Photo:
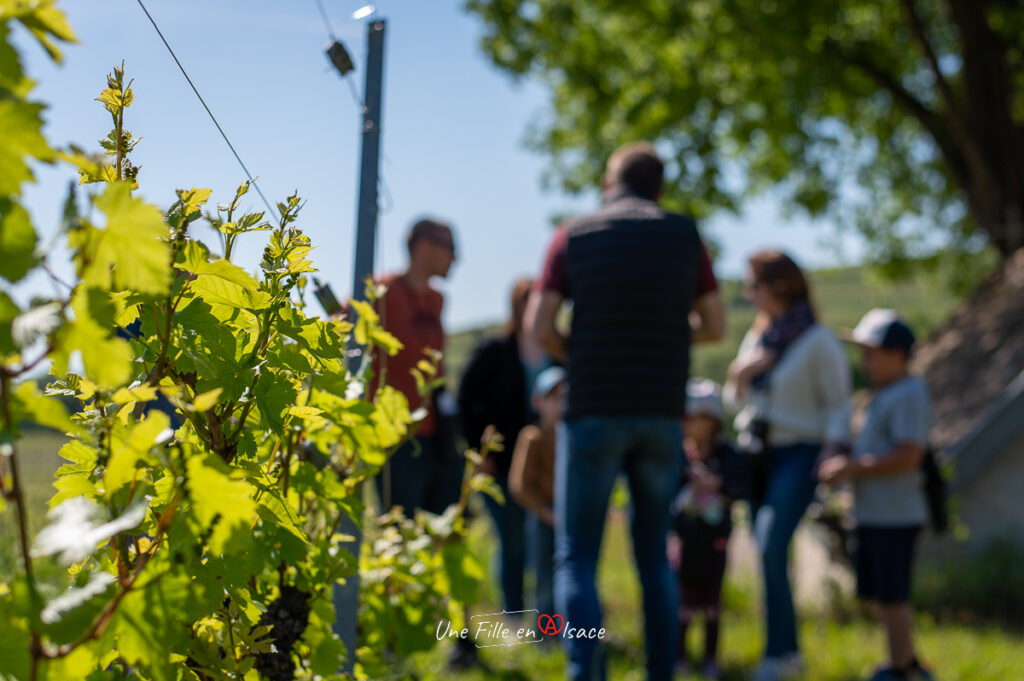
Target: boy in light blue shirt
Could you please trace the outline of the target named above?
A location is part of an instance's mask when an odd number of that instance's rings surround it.
[[[931,681],[932,675],[918,663],[912,637],[912,611],[909,601],[911,576],[916,538],[930,516],[923,487],[921,466],[927,447],[931,416],[929,392],[923,380],[909,374],[907,365],[914,345],[914,334],[894,311],[877,309],[867,312],[848,339],[860,346],[863,369],[874,389],[864,422],[855,438],[851,455],[830,457],[819,466],[819,478],[829,485],[851,480],[854,488],[858,547],[856,561],[858,596],[878,604],[878,613],[887,630],[891,663],[873,676],[871,681]]]

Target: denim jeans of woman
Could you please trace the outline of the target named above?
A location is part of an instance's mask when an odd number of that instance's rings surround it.
[[[758,507],[751,509],[754,520],[754,531],[762,559],[766,620],[766,657],[777,658],[798,651],[796,618],[788,572],[790,543],[800,521],[814,496],[816,485],[814,468],[821,449],[821,444],[803,443],[771,449],[768,453],[766,488],[763,503]]]

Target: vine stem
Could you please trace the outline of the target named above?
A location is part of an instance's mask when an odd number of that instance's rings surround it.
[[[229,606],[224,606],[224,610],[227,623],[227,628],[229,640],[231,648],[231,658],[234,663],[236,675],[241,675],[239,664],[239,659],[237,653],[233,632],[233,620]]]
[[[33,565],[29,545],[26,508],[23,489],[20,478],[17,453],[12,443],[12,449],[9,459],[11,486],[10,494],[13,499],[16,510],[20,550],[22,555],[23,567],[30,590],[35,590]],[[9,430],[13,429],[10,401],[10,375],[5,371],[0,374],[0,401],[2,408],[5,428]],[[31,642],[30,646],[31,662],[29,680],[34,681],[38,678],[38,665],[42,651],[39,633],[30,627]]]
[[[23,568],[30,582],[34,579],[33,572],[33,566],[29,550],[26,513],[23,489],[21,484],[16,452],[11,444],[12,452],[9,458],[9,464],[12,488],[11,493],[16,508],[19,532],[19,540],[23,562]],[[2,404],[5,428],[9,429],[13,428],[10,406],[10,376],[4,373],[0,375],[0,400]]]
[[[169,293],[166,304],[163,335],[160,334],[160,320],[157,306],[153,305],[154,316],[156,323],[156,332],[161,344],[160,352],[157,360],[146,380],[151,383],[158,382],[163,376],[166,365],[166,359],[170,344],[171,324],[173,315],[177,312],[177,308],[192,280],[190,277],[186,277],[179,292],[175,298],[173,292]]]
[[[123,180],[123,151],[121,143],[122,139],[123,119],[123,105],[114,117],[115,128],[116,160],[116,176],[118,181]],[[123,103],[124,88],[122,84],[120,96]]]
[[[51,659],[55,659],[67,656],[77,648],[89,641],[102,636],[124,598],[128,595],[140,577],[144,568],[158,549],[165,535],[165,529],[162,521],[158,526],[159,532],[146,553],[140,555],[131,574],[121,578],[119,589],[112,599],[108,602],[79,639],[74,642],[60,647],[48,653],[41,651],[41,656]],[[177,508],[178,499],[176,499],[169,508]]]

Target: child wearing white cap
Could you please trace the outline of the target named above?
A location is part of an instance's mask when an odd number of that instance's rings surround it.
[[[859,597],[877,604],[879,615],[887,630],[890,649],[890,665],[877,671],[871,681],[931,681],[932,675],[918,663],[912,636],[912,611],[909,601],[914,550],[920,529],[930,517],[922,482],[921,464],[926,453],[930,420],[930,399],[925,381],[908,373],[908,363],[915,341],[912,331],[894,310],[872,309],[846,338],[860,347],[862,367],[873,387],[865,421],[854,439],[851,456],[836,456],[822,462],[818,471],[820,481],[833,485],[848,480],[853,481],[858,545],[856,564]]]
[[[680,628],[677,668],[685,675],[687,667],[686,635],[694,615],[703,614],[705,627],[702,673],[706,678],[717,679],[720,675],[717,659],[721,590],[726,564],[726,549],[731,529],[731,509],[733,501],[746,496],[748,477],[744,460],[725,440],[722,434],[723,409],[720,387],[713,381],[695,378],[688,381],[686,411],[683,421],[685,454],[688,463],[672,508],[676,538],[669,546],[678,547],[678,559],[671,561],[677,564],[680,595],[678,612]]]
[[[509,489],[515,499],[530,515],[527,519],[527,542],[536,584],[535,605],[541,613],[553,612],[554,488],[556,437],[556,427],[563,415],[565,404],[565,370],[554,365],[537,375],[532,394],[532,405],[538,416],[538,424],[525,426],[520,432],[515,445],[509,475]]]

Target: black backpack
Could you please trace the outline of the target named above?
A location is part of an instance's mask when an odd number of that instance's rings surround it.
[[[948,531],[949,526],[947,481],[934,452],[930,446],[926,450],[921,465],[924,476],[923,490],[928,507],[933,531],[938,534],[942,534]]]

